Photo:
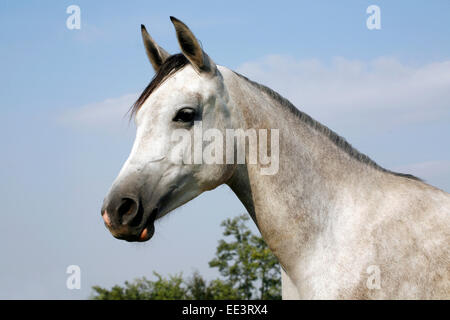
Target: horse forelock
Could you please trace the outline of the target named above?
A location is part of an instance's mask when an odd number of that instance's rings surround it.
[[[166,59],[152,79],[136,101],[132,106],[129,112],[131,118],[136,115],[136,114],[147,99],[169,76],[181,69],[189,63],[189,60],[182,54],[175,54]]]

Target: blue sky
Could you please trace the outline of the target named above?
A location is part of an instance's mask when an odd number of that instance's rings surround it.
[[[136,95],[147,85],[153,74],[141,44],[140,24],[144,23],[153,37],[168,51],[174,53],[179,51],[169,16],[173,15],[187,23],[201,41],[205,50],[219,64],[232,68],[279,91],[298,107],[337,132],[359,149],[387,168],[413,173],[446,191],[450,191],[450,152],[448,146],[450,124],[450,1],[429,1],[335,1],[216,1],[125,1],[120,4],[107,1],[1,1],[0,6],[0,60],[1,132],[0,185],[2,205],[0,280],[0,298],[47,298],[84,299],[91,293],[90,285],[108,286],[145,275],[150,278],[153,270],[165,275],[182,271],[187,274],[196,269],[210,278],[218,275],[206,265],[214,254],[217,242],[221,237],[220,221],[246,211],[226,186],[203,195],[162,220],[158,225],[154,239],[144,244],[130,244],[113,239],[104,227],[99,212],[103,198],[129,152],[134,138],[134,128],[124,116]],[[72,264],[80,265],[82,273],[82,290],[67,290],[65,268]],[[66,8],[73,3],[81,7],[81,30],[66,29]],[[368,30],[366,8],[374,3],[381,8],[381,30]]]

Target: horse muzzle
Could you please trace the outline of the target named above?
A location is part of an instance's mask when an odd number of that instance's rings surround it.
[[[158,213],[158,208],[154,208],[149,212],[147,214],[141,200],[136,197],[130,196],[110,196],[105,201],[101,213],[103,219],[106,226],[114,237],[123,240],[134,242],[136,241],[141,242],[149,240],[154,235],[154,222]]]

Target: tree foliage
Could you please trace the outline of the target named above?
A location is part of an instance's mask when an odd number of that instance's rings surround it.
[[[216,251],[216,257],[209,262],[210,267],[218,268],[222,278],[209,281],[205,280],[198,272],[194,272],[189,278],[183,278],[182,274],[172,275],[166,279],[154,271],[155,280],[149,280],[144,277],[130,282],[126,281],[123,286],[115,285],[110,289],[106,289],[99,286],[92,287],[94,292],[91,298],[98,300],[178,300],[191,299],[195,300],[276,299],[281,299],[281,286],[280,269],[277,260],[261,237],[253,234],[248,228],[247,223],[249,219],[247,215],[242,215],[232,219],[228,219],[222,222],[226,239],[220,241]]]
[[[186,280],[180,275],[170,276],[166,279],[157,273],[153,272],[157,279],[153,281],[143,278],[136,279],[132,282],[126,281],[123,287],[116,285],[109,290],[98,286],[93,286],[94,294],[91,299],[100,300],[187,300],[210,300],[239,299],[240,297],[237,291],[230,285],[222,280],[218,279],[208,282],[201,277],[199,273],[195,272],[191,277]]]
[[[220,240],[216,253],[216,258],[209,262],[210,267],[217,267],[222,276],[235,288],[241,293],[243,299],[281,299],[281,282],[280,269],[276,258],[267,246],[262,237],[255,235],[249,230],[246,224],[249,219],[247,215],[243,215],[230,219],[225,220],[222,224],[225,229],[223,236],[231,238],[232,241]]]
[[[186,289],[183,285],[184,280],[181,275],[170,276],[167,280],[154,271],[157,280],[151,281],[144,277],[130,282],[126,281],[123,287],[116,285],[109,290],[98,286],[94,286],[93,289],[95,293],[92,299],[101,300],[172,300],[186,299],[187,293]]]

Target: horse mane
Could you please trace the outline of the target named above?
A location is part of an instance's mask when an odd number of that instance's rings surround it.
[[[146,100],[151,94],[154,90],[158,88],[169,76],[181,69],[189,63],[188,59],[181,53],[179,54],[172,55],[166,59],[154,76],[150,82],[141,94],[137,100],[132,106],[129,111],[130,113],[130,118],[136,115],[136,114]]]
[[[235,71],[234,73],[238,76],[259,89],[288,110],[306,124],[324,135],[331,140],[334,144],[353,158],[378,170],[399,176],[415,180],[422,181],[421,179],[410,174],[397,173],[386,169],[380,166],[366,155],[360,152],[356,149],[342,137],[324,125],[323,125],[305,113],[296,108],[291,102],[273,90],[268,87],[251,80]],[[131,119],[136,114],[140,108],[153,91],[159,87],[168,77],[189,64],[188,60],[182,53],[172,55],[166,59],[147,86],[136,101],[129,110]]]
[[[378,170],[398,176],[420,181],[423,181],[414,175],[395,172],[391,171],[380,166],[366,155],[360,152],[356,149],[342,137],[324,125],[314,119],[294,106],[290,101],[268,87],[251,80],[239,73],[232,71],[238,76],[266,94],[272,99],[279,103],[282,106],[286,108],[293,114],[310,127],[318,131],[331,140],[334,144],[353,158]]]

